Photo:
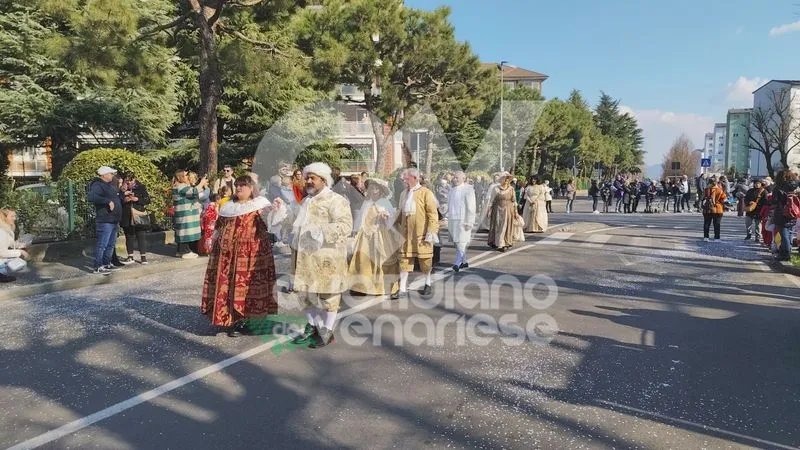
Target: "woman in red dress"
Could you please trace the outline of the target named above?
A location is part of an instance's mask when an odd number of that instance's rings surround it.
[[[246,328],[246,319],[254,318],[277,313],[278,308],[275,291],[276,275],[271,242],[264,219],[273,206],[267,199],[258,195],[260,189],[250,176],[236,178],[235,185],[235,201],[228,202],[220,208],[208,265],[204,282],[201,312],[208,316],[212,325],[224,327],[230,337],[239,336]],[[281,200],[277,199],[273,207],[280,207]]]
[[[302,174],[302,170],[298,169],[293,173],[292,184],[293,191],[295,198],[297,204],[299,205],[302,201],[305,196],[305,182]]]
[[[213,235],[218,217],[218,210],[220,201],[218,194],[211,194],[209,203],[201,218],[201,230],[202,234],[201,239],[198,244],[198,254],[205,256],[210,254],[213,242]]]

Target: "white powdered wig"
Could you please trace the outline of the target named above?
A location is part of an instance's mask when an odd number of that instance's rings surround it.
[[[333,186],[332,169],[327,164],[320,162],[316,162],[306,166],[303,170],[303,174],[304,178],[307,174],[311,173],[325,179],[328,187]]]

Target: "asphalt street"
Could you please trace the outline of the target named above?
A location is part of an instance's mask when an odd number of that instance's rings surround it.
[[[484,235],[477,235],[470,249],[471,268],[456,274],[445,264],[438,266],[433,298],[390,300],[370,297],[354,298],[342,313],[335,344],[316,351],[284,344],[285,334],[232,338],[213,332],[199,310],[203,268],[161,273],[137,280],[6,301],[0,319],[0,445],[4,448],[400,448],[441,447],[472,448],[799,448],[800,439],[800,280],[770,270],[763,250],[743,240],[743,219],[725,216],[722,243],[702,243],[702,217],[697,214],[587,214],[588,202],[578,201],[578,214],[563,214],[557,201],[551,224],[562,224],[501,254],[486,247]],[[291,296],[281,295],[281,314],[287,324],[304,323]],[[445,247],[442,260],[452,260],[455,251]],[[286,259],[277,260],[278,271],[286,273]]]

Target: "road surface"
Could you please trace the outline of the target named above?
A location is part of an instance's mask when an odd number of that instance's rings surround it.
[[[624,215],[554,214],[550,222],[576,225],[529,238],[503,255],[486,248],[484,234],[473,241],[471,269],[454,275],[444,264],[437,269],[434,298],[396,301],[357,297],[343,314],[335,345],[315,351],[284,345],[285,336],[250,336],[233,339],[212,332],[198,309],[203,268],[159,274],[132,281],[7,301],[0,322],[0,446],[23,448],[389,448],[448,447],[471,448],[726,448],[737,447],[798,448],[800,436],[800,281],[771,271],[756,246],[743,242],[743,220],[727,215],[723,221],[723,243],[701,243],[701,216],[694,214]],[[287,322],[303,323],[290,297],[281,297],[281,308]],[[453,249],[445,248],[443,259],[453,258]]]

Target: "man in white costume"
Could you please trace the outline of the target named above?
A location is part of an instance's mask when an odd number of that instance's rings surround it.
[[[469,267],[466,252],[471,239],[473,226],[476,218],[476,198],[473,186],[465,183],[466,177],[464,171],[456,171],[453,178],[455,185],[450,189],[447,204],[447,215],[448,231],[456,250],[456,259],[452,269],[456,272]]]
[[[306,166],[303,170],[306,196],[299,206],[293,226],[294,288],[301,302],[305,307],[305,314],[308,321],[303,334],[295,338],[295,343],[307,344],[312,348],[322,347],[333,342],[333,329],[340,306],[342,292],[347,289],[348,266],[347,261],[347,240],[352,232],[352,218],[348,200],[328,188],[333,184],[331,167],[323,163],[317,162]]]

